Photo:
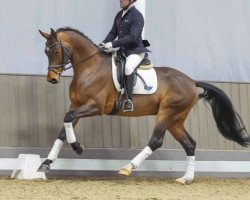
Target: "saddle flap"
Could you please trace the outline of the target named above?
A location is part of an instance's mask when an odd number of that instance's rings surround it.
[[[135,75],[136,73],[137,75],[135,76],[140,78],[136,78],[136,81],[135,86],[133,90],[133,94],[152,94],[156,92],[158,85],[157,80],[157,76],[154,68],[149,69],[145,70],[138,68],[137,67]],[[124,81],[123,77],[124,77],[125,64],[125,60],[120,60],[122,59],[116,60],[117,56],[116,52],[115,52],[112,57],[112,72],[114,84],[118,92],[124,92]]]
[[[125,72],[125,70],[126,58],[123,53],[122,53],[118,51],[118,52],[115,53],[115,62],[117,67],[118,73],[118,80],[121,80],[121,82],[124,76]],[[137,68],[139,67],[140,68],[144,70],[147,70],[152,68],[153,66],[152,67],[152,62],[150,61],[148,57],[148,53],[145,53],[143,60],[141,61]],[[146,66],[148,67],[145,67]]]

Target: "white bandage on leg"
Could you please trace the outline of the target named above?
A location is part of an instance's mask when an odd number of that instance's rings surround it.
[[[182,179],[189,182],[193,181],[194,177],[195,163],[195,156],[187,156],[186,165],[186,171],[184,175],[181,179]]]
[[[54,144],[49,154],[47,159],[52,160],[53,163],[57,158],[60,151],[63,145],[63,141],[59,139],[57,139],[54,143]]]
[[[134,169],[136,169],[144,160],[150,156],[153,152],[150,148],[151,147],[146,146],[148,147],[146,147],[131,161],[131,165],[132,164]]]
[[[76,139],[73,128],[71,121],[70,123],[64,123],[64,125],[66,133],[67,142],[70,144],[76,142]]]
[[[142,54],[133,54],[129,55],[126,59],[125,70],[125,75],[129,75],[133,73],[135,69],[140,63],[143,60],[145,53],[140,53]]]

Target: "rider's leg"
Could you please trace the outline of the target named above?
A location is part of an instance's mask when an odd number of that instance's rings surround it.
[[[133,54],[129,55],[126,59],[125,72],[125,85],[127,93],[126,99],[124,102],[124,109],[123,107],[124,112],[128,112],[133,111],[132,96],[133,92],[134,80],[134,72],[135,68],[139,65],[142,60],[143,60],[145,53],[140,53],[142,54]]]

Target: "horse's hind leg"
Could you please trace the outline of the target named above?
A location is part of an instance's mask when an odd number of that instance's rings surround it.
[[[185,151],[187,156],[186,165],[186,171],[183,177],[176,179],[176,182],[183,184],[190,183],[192,182],[194,178],[195,162],[195,153],[196,143],[188,133],[183,126],[184,120],[182,120],[175,123],[169,128],[168,129],[175,139],[181,144]]]
[[[50,152],[48,155],[47,159],[42,163],[38,169],[38,172],[49,172],[50,170],[50,164],[54,162],[56,160],[61,149],[65,140],[66,140],[66,132],[64,127],[63,127],[60,132],[57,139],[56,139]],[[75,119],[73,122],[73,126],[75,126],[77,124],[78,120],[79,119]]]
[[[161,117],[158,116],[157,121],[157,123],[154,129],[153,134],[147,146],[128,164],[122,168],[119,172],[119,174],[123,175],[127,175],[127,176],[131,174],[132,169],[135,169],[147,158],[157,149],[162,146],[165,133],[168,124],[165,120],[163,121],[162,122]]]

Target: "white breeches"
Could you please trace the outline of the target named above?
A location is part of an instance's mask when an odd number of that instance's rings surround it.
[[[140,63],[143,60],[145,53],[140,53],[142,54],[132,54],[127,57],[126,58],[125,71],[125,75],[129,75],[132,74],[135,69]]]

